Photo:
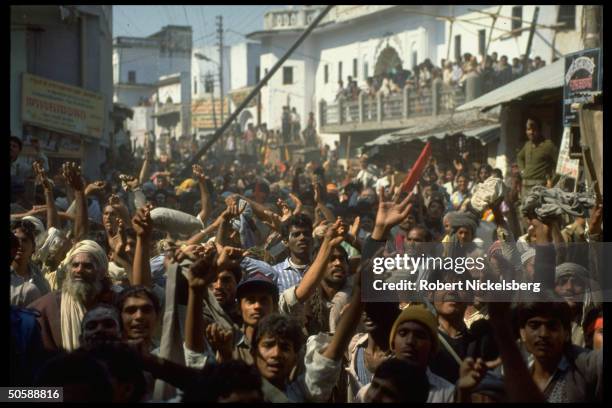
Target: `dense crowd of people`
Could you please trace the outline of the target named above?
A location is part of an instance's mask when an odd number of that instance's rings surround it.
[[[507,56],[503,54],[498,60],[498,53],[494,52],[489,55],[479,57],[466,52],[455,61],[448,61],[442,59],[440,65],[436,66],[428,59],[408,70],[403,68],[401,63],[394,67],[388,72],[366,78],[363,84],[359,86],[356,79],[349,76],[346,82],[339,80],[336,95],[336,100],[357,100],[360,93],[372,97],[380,93],[383,97],[395,94],[400,94],[405,87],[416,91],[427,90],[431,89],[432,82],[437,79],[441,80],[444,85],[451,87],[463,87],[467,79],[471,77],[481,77],[483,84],[483,92],[487,92],[504,85],[524,75],[532,72],[545,66],[545,61],[538,56],[533,59],[522,56],[513,58],[511,65]]]
[[[358,168],[338,166],[338,148],[323,147],[320,161],[294,163],[255,144],[265,129],[247,128],[244,150],[228,149],[227,139],[194,166],[188,179],[179,177],[185,157],[164,154],[157,157],[149,144],[138,167],[124,174],[109,169],[102,180],[85,180],[79,165],[66,161],[56,175],[38,159],[32,163],[33,197],[26,195],[28,178],[11,179],[11,386],[62,386],[64,401],[83,402],[528,402],[584,402],[603,401],[603,313],[592,283],[604,267],[592,256],[554,249],[550,243],[602,241],[602,204],[583,199],[579,205],[544,206],[533,197],[545,194],[562,201],[567,193],[553,187],[556,146],[542,137],[537,119],[526,123],[527,141],[505,182],[501,171],[483,163],[476,169],[468,156],[430,158],[415,189],[404,192],[398,170],[386,163],[380,171],[366,155],[359,158]],[[541,280],[547,287],[536,297],[501,303],[468,291],[435,290],[420,302],[363,302],[361,294],[374,257],[410,253],[422,242],[443,245],[449,256],[488,257],[482,276],[498,280],[509,275]],[[441,282],[458,282],[470,276],[431,269]],[[20,163],[22,140],[11,136],[11,164]],[[493,55],[483,66],[491,68],[495,62]],[[432,71],[430,62],[418,70]]]

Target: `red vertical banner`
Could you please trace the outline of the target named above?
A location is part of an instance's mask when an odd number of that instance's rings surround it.
[[[423,149],[418,158],[406,176],[402,184],[401,189],[402,192],[411,192],[420,178],[431,155],[431,146],[430,142],[427,142]]]

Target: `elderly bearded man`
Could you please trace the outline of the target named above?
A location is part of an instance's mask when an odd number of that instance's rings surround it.
[[[40,325],[44,348],[49,351],[56,351],[60,349],[71,351],[80,346],[81,324],[86,312],[101,302],[112,303],[112,299],[107,298],[113,293],[109,291],[110,283],[106,277],[108,262],[106,253],[96,242],[89,240],[83,240],[76,244],[59,266],[58,273],[67,273],[61,290],[52,292],[33,302],[29,307],[38,310],[41,315],[38,319]]]

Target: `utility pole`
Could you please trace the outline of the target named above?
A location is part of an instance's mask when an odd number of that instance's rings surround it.
[[[210,72],[208,72],[206,77],[206,81],[208,85],[209,89],[211,89],[212,108],[212,112],[213,120],[215,131],[217,130],[216,107],[215,105],[214,92],[214,81]]]
[[[584,23],[585,21],[583,35],[585,49],[600,47],[601,13],[601,5],[583,5]]]
[[[494,16],[493,14],[492,17],[493,21],[492,22],[491,27],[487,41],[485,48],[485,49],[484,55],[485,59],[488,54],[489,46],[491,42],[491,38],[493,33],[496,22],[501,11],[502,6],[500,4],[497,11]]]
[[[223,18],[220,14],[217,18],[217,32],[218,36],[219,56],[219,77],[220,91],[221,109],[221,113],[220,118],[222,123],[224,120],[224,101],[223,78]]]
[[[527,63],[531,49],[533,37],[536,29],[536,25],[538,17],[539,11],[539,7],[536,6],[534,12],[528,39],[527,47],[524,58],[522,62],[523,66],[523,74],[527,74]]]

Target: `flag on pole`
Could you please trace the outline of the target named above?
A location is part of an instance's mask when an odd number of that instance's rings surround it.
[[[431,155],[431,145],[428,141],[420,154],[418,158],[406,176],[401,186],[401,191],[410,193],[414,188],[416,184],[420,178]]]

